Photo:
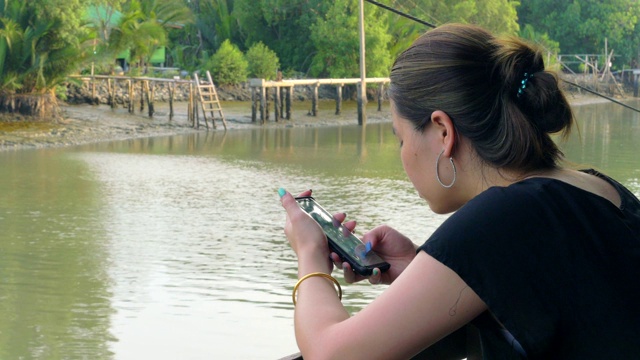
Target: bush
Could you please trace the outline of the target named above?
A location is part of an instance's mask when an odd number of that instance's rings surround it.
[[[273,51],[261,42],[253,44],[246,53],[248,64],[249,75],[253,77],[268,80],[274,79],[279,68],[279,59],[274,51]]]
[[[238,84],[246,81],[248,73],[248,63],[243,53],[227,39],[221,45],[214,55],[205,63],[205,68],[211,72],[211,75],[214,82],[220,85]]]

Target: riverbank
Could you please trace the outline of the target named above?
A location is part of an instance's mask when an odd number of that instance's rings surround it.
[[[101,142],[183,134],[208,131],[202,123],[199,129],[193,128],[186,115],[186,104],[176,104],[176,114],[171,121],[168,116],[168,104],[158,103],[154,117],[150,118],[143,112],[131,114],[124,108],[113,109],[106,105],[62,105],[63,118],[53,122],[28,119],[19,116],[5,115],[0,116],[0,151],[70,146]],[[292,120],[282,120],[278,122],[271,120],[262,125],[251,122],[251,110],[249,102],[228,102],[222,104],[229,130],[270,127],[321,126],[347,125],[357,123],[357,116],[353,109],[345,109],[340,117],[335,115],[331,109],[334,103],[326,99],[318,117],[309,116],[306,109],[310,104],[298,103]],[[373,107],[367,109],[367,123],[391,121],[388,104],[379,112]],[[575,106],[604,102],[608,100],[596,96],[569,94],[569,101]],[[218,131],[224,131],[222,123],[217,120]]]

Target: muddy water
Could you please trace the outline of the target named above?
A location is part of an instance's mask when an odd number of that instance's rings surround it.
[[[423,242],[446,217],[434,215],[415,194],[399,163],[398,145],[387,122],[362,127],[352,126],[247,129],[111,142],[72,148],[0,152],[0,359],[32,358],[47,359],[213,359],[275,359],[297,351],[293,334],[291,292],[296,276],[296,261],[282,234],[284,216],[276,192],[279,186],[294,191],[312,188],[317,198],[330,210],[345,211],[359,222],[357,233],[384,222],[407,233],[417,243]],[[580,128],[563,148],[571,161],[597,167],[640,194],[640,117],[610,104],[577,107]],[[344,303],[355,313],[385,288],[363,285],[345,285]]]

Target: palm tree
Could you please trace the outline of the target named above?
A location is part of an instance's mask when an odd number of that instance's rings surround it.
[[[140,68],[144,68],[154,51],[160,47],[168,45],[168,31],[172,28],[181,26],[192,21],[192,16],[188,7],[174,0],[130,0],[118,23],[111,31],[109,38],[109,48],[117,53],[130,50],[131,62],[137,64]]]
[[[58,106],[55,94],[56,87],[64,83],[68,75],[74,72],[87,57],[78,42],[73,44],[62,38],[60,29],[63,25],[59,19],[46,19],[38,18],[36,9],[23,0],[0,0],[0,112],[17,112],[27,115],[36,115],[42,117],[58,114]]]
[[[195,70],[201,65],[202,60],[208,59],[225,40],[229,39],[234,43],[242,43],[236,18],[232,15],[233,9],[233,0],[188,0],[188,6],[193,14],[193,22],[187,24],[184,29],[174,35],[171,55],[174,62],[184,68]]]

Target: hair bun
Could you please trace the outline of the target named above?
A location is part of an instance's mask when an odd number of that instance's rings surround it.
[[[542,52],[537,46],[528,44],[518,38],[496,39],[499,46],[496,47],[495,57],[497,70],[503,80],[503,102],[513,103],[518,107],[529,122],[539,130],[546,133],[553,133],[561,131],[572,123],[572,113],[566,104],[566,100],[559,87],[557,77],[552,73],[545,71],[544,62]]]
[[[517,104],[530,122],[540,130],[546,133],[555,133],[564,130],[572,121],[572,113],[570,110],[563,93],[559,88],[557,77],[553,74],[545,71],[535,73],[534,77],[529,82],[530,84],[524,92],[527,94],[518,99]],[[567,104],[566,106],[558,106],[558,104]]]

